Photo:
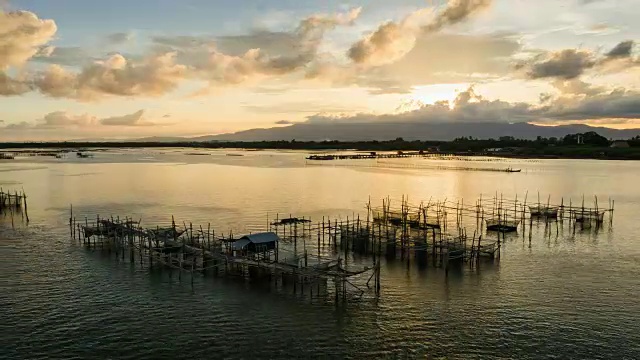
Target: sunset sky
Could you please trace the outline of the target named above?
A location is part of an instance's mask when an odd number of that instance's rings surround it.
[[[354,122],[399,121],[424,122],[475,121],[532,122],[542,124],[584,123],[621,128],[640,127],[640,61],[634,41],[640,38],[640,7],[637,0],[394,0],[313,1],[309,0],[156,0],[98,1],[76,0],[0,0],[0,140],[55,140],[85,138],[122,138],[175,135],[184,136],[232,132],[251,128],[281,126],[303,121],[347,121]]]

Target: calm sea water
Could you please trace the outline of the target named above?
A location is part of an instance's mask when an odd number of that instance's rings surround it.
[[[31,223],[25,227],[15,218],[13,230],[9,216],[0,217],[0,302],[2,359],[56,359],[345,358],[369,358],[636,359],[640,358],[640,168],[639,162],[546,160],[442,161],[420,159],[343,161],[306,165],[304,152],[216,150],[205,156],[186,155],[194,150],[158,149],[97,152],[94,159],[61,159],[23,158],[0,163],[0,187],[27,191]],[[565,231],[546,239],[538,227],[530,244],[519,235],[505,240],[500,260],[472,271],[466,266],[445,276],[443,270],[430,267],[422,269],[399,260],[383,264],[381,297],[338,307],[234,281],[196,277],[193,284],[159,272],[124,265],[98,251],[88,250],[69,239],[67,224],[71,203],[75,214],[133,216],[148,224],[169,222],[171,217],[238,233],[263,229],[276,213],[320,219],[362,213],[367,200],[380,203],[383,196],[398,199],[407,194],[412,201],[462,198],[471,203],[481,194],[525,197],[537,198],[581,202],[583,193],[590,204],[595,194],[603,207],[611,197],[615,200],[614,226],[597,233]],[[521,173],[452,170],[444,168],[510,167],[523,169]]]

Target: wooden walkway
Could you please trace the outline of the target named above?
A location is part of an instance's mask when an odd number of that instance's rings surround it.
[[[401,158],[420,157],[424,156],[424,152],[408,152],[386,153],[380,153],[372,152],[370,153],[340,154],[312,155],[306,158],[308,160],[320,161],[337,160],[347,160],[370,159],[380,159]]]

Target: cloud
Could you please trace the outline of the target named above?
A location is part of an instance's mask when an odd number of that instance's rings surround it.
[[[573,30],[576,35],[609,35],[620,32],[620,29],[605,23],[598,23],[594,24],[580,28],[574,28]]]
[[[635,42],[631,40],[627,40],[619,43],[603,56],[598,63],[598,69],[602,74],[623,73],[633,71],[640,68],[640,57],[634,57],[633,53]],[[636,77],[640,74],[631,74],[631,76]]]
[[[116,54],[102,61],[97,61],[87,66],[79,73],[72,73],[57,65],[52,65],[45,71],[39,74],[35,81],[35,85],[43,94],[54,97],[66,97],[84,100],[96,100],[106,95],[119,96],[159,96],[167,93],[175,89],[181,80],[187,76],[187,66],[176,64],[174,53],[167,53],[147,58],[140,61],[130,61],[120,54]]]
[[[156,125],[150,122],[146,122],[142,120],[144,115],[144,110],[140,110],[134,113],[122,116],[118,116],[105,118],[100,120],[100,124],[107,126],[145,126]]]
[[[330,15],[313,15],[301,20],[293,32],[285,34],[279,33],[256,33],[252,40],[263,39],[288,39],[284,42],[289,45],[289,51],[281,51],[279,54],[273,45],[265,51],[261,48],[253,48],[240,55],[231,55],[213,51],[209,58],[209,63],[203,68],[213,82],[237,84],[247,81],[256,76],[276,76],[288,74],[307,66],[315,61],[321,44],[326,32],[338,26],[350,26],[360,14],[361,8],[354,8],[347,12]],[[249,38],[235,38],[250,44]],[[270,41],[271,46],[276,42]]]
[[[134,34],[127,32],[115,32],[117,33],[113,33],[106,36],[106,41],[110,44],[119,45],[117,44],[122,44],[128,42],[133,39]]]
[[[409,93],[413,86],[439,82],[457,82],[494,77],[504,73],[505,60],[521,47],[516,40],[496,35],[461,35],[432,33],[445,26],[459,23],[489,4],[489,0],[451,0],[443,10],[434,14],[430,8],[415,11],[397,23],[386,23],[365,39],[374,48],[367,48],[358,56],[352,46],[351,57],[372,66],[355,66],[320,50],[326,33],[340,26],[351,26],[362,11],[358,7],[342,13],[312,15],[300,20],[296,26],[288,31],[257,30],[248,34],[217,37],[207,36],[157,36],[152,38],[152,46],[148,55],[140,57],[125,56],[117,53],[101,60],[92,60],[82,47],[39,46],[33,60],[52,63],[48,68],[20,81],[6,77],[0,85],[4,94],[20,94],[35,88],[47,96],[85,101],[99,100],[106,96],[160,96],[175,90],[183,80],[202,80],[208,84],[193,95],[210,94],[218,86],[256,84],[264,80],[301,79],[297,75],[304,75],[305,81],[318,81],[345,86],[356,85],[369,88],[372,94]],[[110,36],[113,40],[124,40],[129,34],[115,33]],[[59,65],[83,66],[80,71],[73,71]]]
[[[92,61],[83,48],[75,47],[55,47],[46,45],[56,32],[55,22],[41,19],[29,12],[14,12],[1,15],[4,22],[0,22],[0,95],[18,95],[36,89],[48,96],[59,98],[71,98],[84,101],[98,100],[106,96],[160,96],[175,90],[181,81],[188,79],[203,80],[209,83],[209,87],[220,85],[235,85],[272,77],[285,76],[308,66],[315,61],[325,33],[339,26],[351,26],[360,13],[361,8],[354,8],[344,13],[312,15],[300,21],[296,28],[286,33],[257,32],[244,36],[226,37],[225,44],[229,48],[235,43],[237,50],[243,42],[247,45],[259,45],[266,39],[271,39],[268,49],[250,48],[240,54],[229,54],[218,49],[212,40],[206,37],[185,36],[175,37],[156,37],[152,39],[154,44],[152,53],[138,59],[116,53],[102,60]],[[53,64],[46,69],[23,79],[12,78],[4,71],[7,67],[21,65],[31,58]],[[115,33],[108,36],[109,40],[116,43],[124,41],[131,35],[126,33]],[[79,72],[68,70],[60,65],[83,66]],[[211,89],[202,89],[200,93],[209,93]],[[290,39],[282,45],[281,39]]]
[[[340,26],[351,26],[360,14],[360,8],[355,8],[347,12],[330,15],[313,15],[301,20],[295,28],[288,31],[278,31],[256,30],[248,34],[222,36],[214,38],[203,38],[191,39],[196,46],[204,46],[213,47],[217,51],[232,56],[242,56],[248,51],[260,48],[260,52],[272,58],[305,58],[309,63],[317,60],[319,49],[326,33]]]
[[[290,55],[298,51],[301,41],[300,34],[295,31],[288,32],[284,31],[279,32],[263,30],[257,30],[248,34],[220,36],[210,40],[219,50],[228,54],[237,56],[242,54],[251,49],[260,48],[261,50],[274,56],[285,56]]]
[[[23,130],[27,129],[32,128],[32,124],[29,123],[25,121],[21,122],[8,124],[4,127],[4,129],[9,130]]]
[[[459,93],[453,102],[439,101],[433,104],[422,105],[418,109],[398,114],[390,114],[378,115],[363,113],[350,116],[338,116],[314,115],[307,118],[308,123],[385,123],[396,122],[400,123],[423,122],[520,122],[555,123],[571,121],[603,121],[613,119],[640,120],[640,92],[621,89],[607,91],[593,95],[561,95],[555,98],[549,97],[543,102],[537,105],[521,102],[512,103],[499,100],[489,100],[479,95],[471,87]]]
[[[605,55],[608,58],[627,58],[631,56],[634,45],[634,40],[628,40],[619,43]]]
[[[0,12],[0,71],[3,71],[12,66],[21,66],[32,57],[38,53],[39,49],[50,41],[58,30],[53,20],[44,20],[40,19],[33,13],[26,11],[11,11],[9,12]]]
[[[358,86],[368,88],[371,94],[400,94],[410,92],[414,86],[433,84],[446,84],[490,80],[513,75],[512,58],[524,51],[518,36],[508,33],[482,34],[420,33],[412,49],[400,59],[394,62],[374,67],[356,67],[338,64],[331,59],[324,62],[315,64],[306,71],[307,80],[326,82],[338,86]]]
[[[346,55],[356,64],[371,66],[377,66],[392,63],[400,59],[413,49],[417,38],[422,34],[437,32],[446,26],[462,22],[475,13],[489,6],[493,2],[490,0],[450,0],[444,10],[438,13],[430,20],[425,19],[431,12],[430,8],[417,10],[404,18],[399,22],[388,22],[381,25],[374,31],[352,45]]]
[[[86,64],[90,61],[90,57],[86,50],[80,47],[60,47],[48,46],[40,49],[38,53],[33,57],[33,61],[71,66],[78,66]]]
[[[27,81],[13,78],[0,70],[0,96],[8,96],[21,95],[28,92],[32,90],[31,84]]]
[[[395,112],[398,113],[403,113],[412,111],[418,109],[422,108],[427,105],[423,102],[418,100],[412,99],[407,99],[405,100],[404,100],[396,107]]]
[[[158,45],[162,52],[163,51],[181,49],[191,49],[210,45],[214,45],[214,40],[209,37],[199,36],[182,35],[178,36],[155,36],[150,39],[154,44]]]
[[[486,34],[472,35],[443,33],[441,34],[424,34],[417,38],[414,48],[401,59],[394,63],[382,66],[371,72],[369,77],[394,79],[397,85],[420,85],[438,83],[450,83],[478,81],[478,74],[482,74],[486,78],[506,76],[512,72],[511,58],[523,49],[518,38],[510,34]]]
[[[337,116],[315,115],[308,118],[308,122],[349,122],[353,123],[392,122],[472,122],[521,121],[530,119],[527,115],[532,105],[524,103],[513,104],[499,100],[488,100],[475,93],[473,86],[459,93],[454,101],[438,101],[433,104],[426,104],[415,110],[396,114],[390,114],[376,115],[363,113],[352,116]]]
[[[590,120],[623,119],[640,119],[640,92],[621,89],[617,89],[612,91],[598,94],[593,96],[565,97],[561,97],[557,99],[547,108],[542,110],[541,115],[547,120]]]
[[[77,97],[77,75],[66,70],[62,67],[58,65],[51,65],[34,80],[34,85],[44,94],[49,96],[58,98],[65,97]]]
[[[370,84],[375,87],[368,92],[372,95],[398,94],[408,94],[412,92],[413,88],[409,86],[395,85],[381,85],[381,83],[374,83]]]
[[[258,86],[253,88],[251,92],[263,94],[272,95],[282,94],[288,92],[292,89],[292,87],[287,85],[288,86]]]
[[[376,31],[352,45],[349,49],[347,55],[354,63],[376,66],[396,61],[402,57],[412,49],[415,43],[416,34],[414,30],[408,29],[402,23],[398,24],[394,22],[387,22],[379,27]]]
[[[632,53],[634,45],[634,41],[628,40],[619,43],[608,52],[604,54],[598,54],[587,50],[567,49],[551,52],[546,52],[538,55],[531,60],[516,64],[516,69],[520,70],[524,69],[528,78],[533,79],[551,79],[570,80],[577,79],[588,71],[598,71],[601,73],[612,73],[624,71],[635,67],[640,66],[640,60],[632,58]]]
[[[581,80],[577,79],[568,80],[564,80],[559,79],[551,83],[562,94],[585,95],[595,95],[600,94],[606,91],[606,88],[589,84]]]
[[[398,21],[385,23],[350,46],[346,63],[340,56],[325,52],[323,45],[328,32],[340,26],[350,26],[359,18],[361,9],[355,8],[342,13],[312,15],[302,19],[288,31],[255,30],[247,34],[220,36],[157,36],[152,38],[152,45],[145,55],[131,56],[116,53],[99,60],[92,59],[82,47],[52,47],[47,43],[56,33],[55,23],[51,20],[42,20],[30,12],[15,12],[0,15],[11,21],[0,22],[0,65],[5,68],[21,66],[29,60],[53,64],[46,69],[32,73],[0,69],[0,96],[18,95],[35,90],[49,97],[93,101],[112,96],[160,96],[173,92],[184,80],[196,80],[207,84],[194,94],[210,94],[220,88],[232,85],[252,85],[264,80],[273,80],[268,85],[280,85],[280,88],[263,88],[259,91],[283,92],[292,81],[325,82],[333,85],[366,87],[371,94],[407,94],[417,85],[486,81],[514,75],[512,60],[524,51],[519,36],[512,34],[452,34],[441,30],[463,22],[491,5],[492,0],[450,0],[442,9],[425,8],[411,13]],[[634,41],[623,41],[604,54],[575,49],[543,53],[517,66],[528,79],[547,79],[564,95],[593,95],[601,93],[603,89],[581,82],[580,77],[588,71],[617,72],[640,64],[633,56]],[[120,32],[107,35],[108,40],[118,44],[131,38],[131,33]],[[276,111],[255,106],[250,111]],[[75,71],[61,65],[78,66],[80,70]],[[20,45],[13,38],[21,38]]]
[[[449,0],[448,4],[445,10],[438,14],[432,22],[424,26],[423,31],[432,32],[438,31],[444,27],[457,24],[464,21],[469,17],[481,10],[488,8],[492,4],[492,0]]]
[[[56,23],[52,20],[43,20],[38,18],[35,14],[25,11],[0,11],[0,95],[6,96],[20,95],[33,90],[29,80],[21,76],[14,78],[7,73],[7,70],[12,67],[21,67],[30,59],[39,52],[39,49],[52,39],[57,30]]]
[[[210,82],[210,86],[221,85],[235,85],[272,77],[284,76],[305,68],[317,60],[318,52],[327,31],[332,30],[338,26],[350,26],[360,14],[361,8],[354,8],[344,13],[312,15],[300,21],[295,29],[288,32],[257,31],[247,35],[227,36],[219,38],[221,44],[216,44],[216,38],[197,36],[161,37],[152,38],[157,51],[175,51],[178,62],[188,66],[192,77]],[[208,93],[208,89],[201,89],[200,93]]]
[[[307,102],[290,102],[286,103],[281,103],[273,105],[243,105],[242,107],[250,112],[271,114],[302,113],[313,114],[321,112],[322,113],[340,113],[353,112],[358,110],[358,107],[327,103],[323,104],[319,103],[310,104]]]
[[[44,117],[33,122],[24,122],[9,124],[5,125],[2,129],[13,130],[43,130],[64,129],[85,128],[98,130],[98,128],[106,126],[114,126],[127,127],[159,125],[153,122],[143,121],[144,110],[140,110],[134,113],[118,116],[103,118],[101,119],[91,115],[87,114],[74,115],[65,111],[57,111],[46,114]]]
[[[558,78],[568,80],[576,78],[583,74],[586,70],[594,67],[597,63],[592,53],[588,51],[572,49],[566,49],[561,51],[551,52],[542,56],[539,60],[531,64],[527,72],[528,77],[532,79],[551,78]]]
[[[91,126],[96,125],[97,121],[96,117],[87,114],[77,115],[73,115],[63,111],[55,111],[47,114],[33,126],[37,128],[55,128],[78,127]]]
[[[589,27],[589,30],[595,32],[603,32],[607,31],[611,28],[608,24],[602,23],[598,23],[600,24],[595,24]]]

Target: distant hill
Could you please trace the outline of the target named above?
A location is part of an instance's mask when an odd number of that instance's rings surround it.
[[[196,139],[197,138],[179,137],[167,137],[156,136],[152,137],[147,137],[129,141],[136,142],[148,142],[169,143],[175,142],[192,141],[199,141],[194,139]]]
[[[524,123],[507,124],[503,123],[371,123],[345,124],[323,124],[302,123],[284,127],[279,127],[247,130],[234,133],[206,136],[181,140],[204,141],[274,141],[281,140],[318,141],[327,140],[350,141],[391,140],[400,137],[406,140],[426,140],[449,141],[459,137],[468,136],[481,139],[498,138],[502,136],[511,136],[521,139],[534,139],[538,136],[545,137],[564,137],[565,135],[593,131],[609,139],[628,139],[635,136],[640,135],[640,128],[624,130],[584,125],[540,126]]]

